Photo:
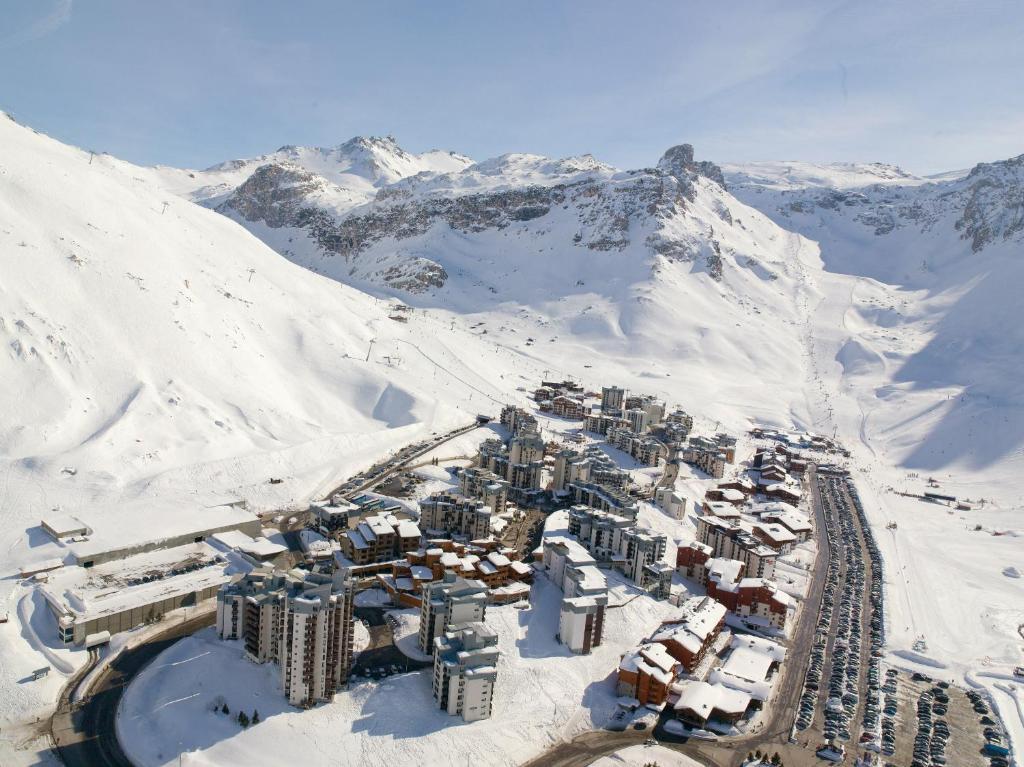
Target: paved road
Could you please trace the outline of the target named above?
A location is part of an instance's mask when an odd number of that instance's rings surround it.
[[[371,467],[367,471],[353,477],[324,496],[330,498],[337,494],[349,497],[377,486],[386,481],[399,472],[406,470],[411,462],[451,440],[468,432],[481,427],[482,423],[474,422],[450,431],[432,439],[422,446],[412,449],[407,447],[391,458]]]
[[[368,625],[370,640],[368,647],[358,654],[352,670],[352,676],[377,678],[395,673],[402,673],[432,666],[431,661],[419,661],[409,658],[395,646],[392,628],[386,619],[384,607],[356,607],[354,612],[357,619],[364,620]],[[398,671],[392,672],[392,667]]]
[[[180,639],[215,623],[215,612],[209,612],[170,627],[137,647],[123,651],[101,674],[91,685],[91,693],[85,701],[72,709],[69,703],[85,675],[77,677],[70,682],[62,693],[58,709],[51,719],[51,733],[59,755],[63,762],[70,767],[131,767],[131,763],[121,749],[116,737],[115,724],[117,709],[124,691],[131,680],[145,665]]]

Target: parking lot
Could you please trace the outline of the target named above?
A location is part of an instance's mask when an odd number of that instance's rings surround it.
[[[895,689],[885,693],[887,710],[882,719],[892,721],[887,731],[892,733],[891,740],[883,742],[883,758],[895,764],[913,767],[928,767],[932,765],[948,765],[952,767],[982,767],[990,764],[990,759],[980,752],[986,742],[985,729],[1001,743],[1003,737],[1001,729],[983,699],[958,687],[932,681],[920,674],[910,674],[890,669],[887,673],[887,684],[891,681]],[[889,709],[890,697],[896,706]],[[895,711],[895,716],[890,716],[888,711]],[[981,722],[984,717],[990,724]],[[891,742],[893,748],[885,747]]]
[[[881,678],[880,656],[884,638],[881,560],[852,482],[842,474],[821,474],[816,476],[816,487],[824,512],[827,541],[832,552],[826,572],[821,608],[817,621],[817,629],[798,706],[796,726],[798,740],[812,746],[825,741],[847,742],[850,752],[879,741]],[[862,732],[870,733],[862,742]]]

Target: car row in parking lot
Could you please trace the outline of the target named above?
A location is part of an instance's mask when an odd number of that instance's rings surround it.
[[[363,472],[352,477],[334,492],[346,495],[366,489],[370,486],[385,479],[389,474],[413,459],[423,454],[454,437],[472,430],[478,427],[478,422],[449,431],[441,435],[434,435],[429,439],[419,441],[406,446],[389,458],[375,464]]]
[[[811,650],[809,663],[799,704],[796,725],[798,730],[808,729],[814,721],[820,701],[824,697],[822,733],[827,740],[851,740],[852,721],[863,696],[864,700],[862,727],[869,734],[863,739],[877,750],[882,750],[878,730],[882,705],[880,656],[884,638],[884,613],[881,558],[852,480],[836,472],[817,476],[819,495],[824,510],[825,526],[831,554],[826,574],[815,642]],[[865,663],[864,642],[864,593],[868,596],[868,652]],[[822,694],[822,682],[828,657],[827,694]]]
[[[990,767],[1008,767],[1009,761],[1007,757],[1009,749],[1005,743],[1005,735],[997,721],[992,718],[991,712],[985,699],[980,693],[970,690],[965,693],[976,714],[980,715],[979,723],[983,728],[982,732],[985,742],[983,753],[989,760]]]
[[[881,665],[882,649],[885,640],[884,625],[884,600],[882,562],[881,555],[866,517],[862,503],[851,478],[845,478],[847,495],[852,504],[863,539],[868,558],[867,565],[870,573],[869,610],[869,620],[868,624],[870,653],[868,657],[867,682],[867,691],[862,723],[864,732],[876,734],[880,722],[881,694]],[[873,739],[874,745],[879,746],[877,739]]]

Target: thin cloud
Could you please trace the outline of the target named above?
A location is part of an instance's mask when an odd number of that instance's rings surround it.
[[[59,0],[48,14],[34,21],[23,29],[17,30],[4,38],[0,39],[0,49],[13,47],[45,37],[70,20],[72,13],[73,0]]]

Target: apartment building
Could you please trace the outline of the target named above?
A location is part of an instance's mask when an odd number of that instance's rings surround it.
[[[614,460],[599,448],[591,446],[583,450],[562,449],[555,454],[552,482],[552,490],[556,492],[566,491],[572,483],[594,483],[617,489],[623,489],[629,482],[629,473],[618,467]]]
[[[489,439],[482,443],[480,449],[480,467],[497,475],[508,482],[507,494],[519,502],[528,502],[541,488],[545,445],[538,432],[533,428],[525,428],[514,437],[506,447],[499,439]]]
[[[550,400],[550,410],[553,415],[572,420],[582,420],[587,412],[586,407],[581,396],[559,395]]]
[[[222,639],[242,639],[247,657],[258,663],[273,661],[279,665],[283,692],[293,706],[309,706],[329,700],[348,676],[353,660],[353,593],[352,582],[337,575],[283,573],[266,569],[256,569],[237,582],[226,585],[218,592],[216,623],[218,634]]]
[[[659,707],[667,702],[670,688],[677,680],[680,670],[680,663],[669,654],[664,645],[657,643],[645,643],[623,655],[617,670],[616,696],[635,699],[639,705]]]
[[[635,523],[633,519],[578,503],[569,509],[568,532],[578,540],[590,554],[602,561],[610,561],[625,548],[624,539],[625,532],[634,527]]]
[[[755,538],[774,549],[783,555],[791,553],[797,541],[797,536],[782,524],[762,520],[760,523],[752,525],[751,532]]]
[[[621,411],[614,411],[614,414],[602,411],[588,413],[584,419],[584,427],[586,431],[597,434],[606,435],[610,429],[618,427],[627,427],[630,423],[617,413]]]
[[[369,516],[358,522],[354,529],[343,532],[339,539],[343,555],[357,565],[386,562],[401,558],[406,552],[415,550],[419,546],[421,532],[416,523],[410,520],[400,520],[392,514]]]
[[[742,618],[755,618],[780,630],[785,630],[789,609],[792,604],[792,599],[789,594],[780,590],[775,583],[763,578],[747,578],[731,579],[727,577],[711,577],[708,586],[708,595],[720,602],[731,612]]]
[[[709,596],[692,598],[683,603],[680,616],[674,620],[666,622],[651,636],[650,641],[664,646],[668,654],[678,662],[689,672],[693,672],[699,665],[713,645],[724,627],[726,612],[726,607]]]
[[[492,509],[480,500],[468,498],[451,492],[440,492],[420,501],[420,523],[429,535],[441,533],[473,540],[487,538],[490,534]]]
[[[446,573],[442,580],[424,585],[420,608],[419,647],[421,651],[428,654],[433,652],[435,639],[441,636],[450,628],[458,624],[481,622],[485,620],[487,601],[487,586],[480,580],[471,580]]]
[[[668,451],[665,445],[655,438],[641,435],[635,428],[614,427],[608,430],[607,437],[609,444],[625,452],[645,465],[656,466],[667,457]]]
[[[635,519],[639,511],[639,505],[637,501],[622,490],[606,485],[593,482],[571,482],[569,488],[574,503],[584,505],[630,518]]]
[[[601,404],[600,408],[602,413],[619,413],[623,410],[626,392],[623,388],[614,386],[610,387],[603,387],[601,395]]]
[[[434,639],[433,695],[439,706],[450,715],[460,715],[467,723],[491,717],[499,654],[496,633],[480,621],[453,627]]]
[[[596,566],[596,562],[589,552],[576,541],[570,538],[549,538],[544,541],[543,560],[549,579],[563,591],[563,598],[560,609],[559,628],[559,641],[575,653],[587,653],[602,643],[605,610],[608,603],[607,582],[604,575]]]
[[[779,553],[733,522],[717,517],[704,515],[698,518],[697,540],[709,546],[712,550],[712,556],[738,560],[744,563],[747,573],[752,577],[772,578]]]
[[[625,531],[623,538],[624,547],[620,550],[622,558],[621,567],[624,574],[637,585],[646,586],[653,580],[660,581],[664,571],[657,566],[667,550],[667,536],[644,528],[634,527]]]
[[[683,434],[683,440],[688,434],[692,430],[694,418],[681,409],[676,409],[666,414],[664,418],[665,423],[669,425],[680,427],[677,431]]]
[[[506,405],[503,409],[500,416],[500,423],[514,435],[525,429],[539,430],[536,418],[525,410],[513,405]]]
[[[500,547],[497,541],[489,540],[463,543],[447,539],[435,539],[427,542],[427,547],[408,553],[404,559],[391,563],[391,573],[379,573],[376,578],[396,604],[417,608],[421,606],[423,585],[440,580],[448,575],[483,581],[488,588],[487,596],[489,604],[503,604],[528,599],[534,572],[533,566],[512,558],[515,554],[514,550]]]
[[[681,519],[685,518],[687,507],[686,498],[682,494],[670,487],[660,487],[656,489],[654,498],[655,504],[670,516],[676,519]]]
[[[780,525],[792,533],[797,543],[804,542],[810,538],[812,531],[811,521],[806,516],[787,510],[778,510],[776,511],[767,511],[761,515],[761,522]]]
[[[609,562],[624,573],[630,580],[639,585],[647,585],[652,578],[660,579],[660,573],[650,568],[662,558],[666,551],[667,539],[664,535],[636,526],[634,519],[580,504],[572,507],[569,512],[568,532],[577,538],[584,548],[600,561]]]
[[[313,518],[313,528],[325,536],[330,537],[353,526],[357,520],[360,512],[356,505],[347,501],[340,496],[336,496],[329,501],[315,502],[310,505],[309,509]]]
[[[479,499],[497,515],[503,514],[506,510],[509,487],[508,481],[495,473],[483,467],[468,467],[461,470],[459,474],[459,486],[461,494],[469,498]]]

